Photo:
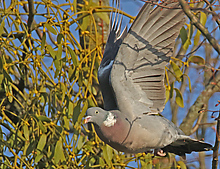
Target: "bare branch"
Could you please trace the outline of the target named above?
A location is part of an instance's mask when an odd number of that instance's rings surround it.
[[[217,169],[218,163],[218,154],[219,146],[220,136],[219,138],[220,134],[220,114],[218,117],[217,124],[216,137],[215,144],[213,148],[213,158],[212,165],[212,169]]]
[[[220,45],[219,45],[217,40],[209,33],[208,29],[207,29],[201,24],[196,16],[191,12],[190,8],[186,2],[184,1],[186,0],[179,0],[179,2],[182,7],[184,12],[188,17],[191,21],[192,24],[195,25],[196,28],[207,38],[209,42],[218,53],[219,55],[220,53]]]
[[[206,103],[214,93],[219,91],[220,89],[220,72],[217,72],[214,76],[209,82],[206,86],[205,88],[198,97],[194,104],[191,106],[188,112],[186,117],[184,119],[180,126],[180,127],[184,132],[187,136],[188,135],[192,134],[192,127],[195,121],[199,115],[198,111],[199,112],[204,107],[204,103]]]
[[[29,14],[27,25],[28,27],[28,32],[30,35],[31,31],[31,26],[33,22],[34,18],[34,5],[33,0],[28,0]]]

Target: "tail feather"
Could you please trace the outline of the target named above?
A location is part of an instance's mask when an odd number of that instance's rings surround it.
[[[192,152],[193,151],[198,152],[203,151],[207,151],[212,150],[212,145],[209,144],[204,142],[193,139],[189,138],[191,137],[186,137],[188,138],[182,139],[182,138],[177,140],[169,145],[165,146],[167,147],[162,148],[164,152],[168,152],[173,153],[180,156],[185,156],[186,152],[188,154]]]

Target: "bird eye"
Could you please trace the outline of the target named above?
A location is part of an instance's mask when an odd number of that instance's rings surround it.
[[[97,110],[96,109],[95,114],[98,114],[100,112]]]

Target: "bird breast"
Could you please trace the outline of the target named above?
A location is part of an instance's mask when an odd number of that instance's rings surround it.
[[[101,133],[105,133],[101,135],[104,135],[99,137],[102,139],[103,140],[102,138],[104,137],[107,140],[112,142],[121,143],[126,139],[127,134],[129,130],[129,125],[128,125],[121,120],[117,118],[115,123],[109,127],[107,126],[103,123],[100,128],[101,129]]]

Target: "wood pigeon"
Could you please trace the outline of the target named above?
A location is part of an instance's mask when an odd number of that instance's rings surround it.
[[[173,3],[170,1],[165,1],[160,5],[153,9],[153,5],[149,3],[145,3],[128,31],[126,26],[122,34],[120,29],[121,25],[121,20],[117,10],[112,24],[103,57],[98,71],[98,75],[100,86],[104,101],[104,109],[97,107],[92,107],[87,110],[87,115],[85,122],[93,123],[97,134],[103,141],[115,149],[127,153],[134,153],[145,152],[154,149],[159,150],[165,153],[170,152],[182,156],[193,151],[204,151],[209,150],[213,147],[207,143],[193,139],[186,135],[176,126],[170,121],[157,114],[161,113],[165,105],[165,92],[164,81],[165,67],[173,53],[174,44],[179,32],[185,21],[184,15],[182,10],[177,2]],[[119,3],[117,0],[116,4],[117,8]]]

